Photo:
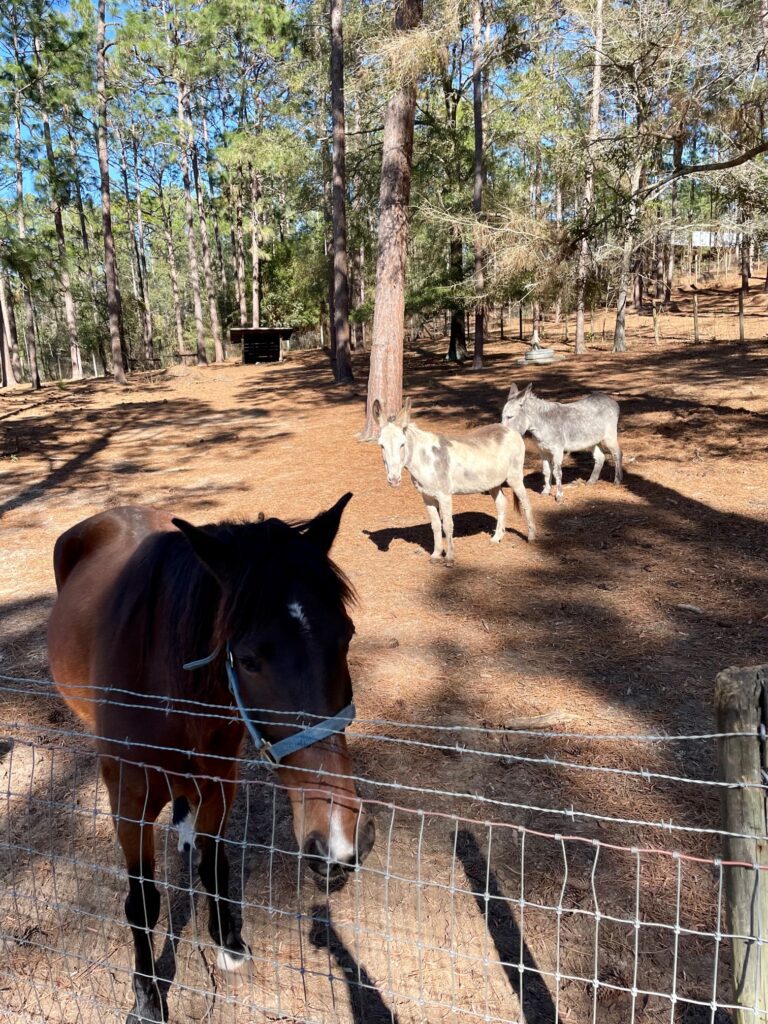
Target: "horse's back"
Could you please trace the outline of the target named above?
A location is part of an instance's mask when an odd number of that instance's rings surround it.
[[[54,550],[54,570],[58,593],[48,624],[48,656],[53,677],[67,703],[89,727],[93,728],[96,718],[91,679],[95,642],[107,627],[103,621],[110,594],[122,570],[142,542],[153,533],[173,529],[170,514],[139,506],[127,506],[108,510],[80,522],[58,537]]]

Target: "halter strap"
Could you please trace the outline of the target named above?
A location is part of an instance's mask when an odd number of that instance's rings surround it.
[[[233,697],[238,711],[253,741],[259,755],[270,767],[275,768],[289,755],[313,745],[333,735],[343,732],[355,717],[356,711],[354,704],[350,703],[339,712],[311,726],[308,726],[273,744],[268,741],[253,721],[243,701],[231,646],[227,643],[225,665],[230,691]],[[221,651],[220,645],[209,656],[182,664],[184,669],[193,670],[211,664]]]

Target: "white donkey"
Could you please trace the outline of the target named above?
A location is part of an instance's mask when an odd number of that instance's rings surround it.
[[[445,535],[445,557],[447,564],[454,561],[452,495],[457,494],[490,493],[496,504],[497,522],[492,541],[499,544],[504,536],[507,499],[502,489],[507,482],[512,489],[516,504],[525,516],[529,542],[535,540],[535,528],[526,491],[523,484],[524,443],[518,431],[496,424],[464,432],[451,438],[417,428],[410,420],[410,398],[396,416],[386,418],[377,399],[373,406],[373,415],[380,428],[379,442],[390,486],[400,486],[403,468],[408,468],[417,491],[421,493],[430,518],[434,540],[433,561],[439,561],[443,553],[443,531]]]
[[[610,452],[614,462],[614,482],[619,485],[622,480],[622,454],[618,439],[618,423],[620,411],[618,403],[608,395],[596,393],[570,403],[560,403],[543,400],[532,394],[532,383],[521,394],[512,383],[502,414],[502,423],[524,434],[530,431],[544,455],[543,464],[544,484],[542,495],[550,494],[550,457],[556,486],[555,498],[558,502],[563,500],[561,467],[564,454],[593,448],[594,466],[588,483],[593,484],[598,480],[605,460],[603,446]]]

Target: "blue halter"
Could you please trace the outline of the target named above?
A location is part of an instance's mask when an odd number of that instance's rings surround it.
[[[227,643],[225,666],[230,690],[239,713],[253,741],[259,755],[270,767],[275,768],[289,755],[313,745],[335,734],[342,733],[355,717],[356,711],[354,704],[350,703],[337,714],[305,728],[273,744],[268,741],[254,723],[243,701],[233,655],[231,648]],[[191,671],[211,664],[221,651],[219,647],[205,658],[183,663],[183,669]]]

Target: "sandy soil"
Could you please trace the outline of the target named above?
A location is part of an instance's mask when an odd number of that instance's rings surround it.
[[[531,448],[526,468],[540,540],[528,546],[513,514],[504,545],[490,545],[493,505],[487,496],[456,498],[456,568],[429,563],[431,536],[421,499],[410,485],[388,489],[377,447],[359,443],[363,388],[334,388],[322,353],[298,353],[281,365],[208,367],[135,377],[124,391],[104,382],[46,386],[38,396],[19,391],[0,398],[0,674],[47,680],[44,626],[53,595],[51,548],[61,530],[103,507],[137,502],[166,507],[198,523],[258,514],[306,517],[353,490],[334,554],[360,594],[351,662],[360,721],[351,733],[356,766],[377,817],[378,842],[369,860],[342,891],[326,895],[304,878],[293,848],[285,801],[261,769],[247,766],[228,836],[252,963],[240,976],[223,976],[207,943],[203,899],[193,896],[172,835],[159,839],[164,898],[161,970],[175,976],[169,998],[173,1020],[446,1021],[712,1021],[711,1001],[727,1002],[728,944],[700,934],[717,931],[720,877],[713,865],[609,848],[606,843],[715,858],[719,851],[717,792],[705,786],[589,770],[601,766],[710,780],[715,770],[713,743],[661,744],[429,731],[427,725],[502,727],[518,716],[555,715],[556,731],[587,733],[711,732],[714,676],[725,665],[764,662],[768,646],[767,545],[768,304],[759,293],[748,304],[747,344],[688,344],[690,291],[662,321],[663,344],[655,345],[651,318],[632,318],[625,357],[604,352],[599,317],[589,356],[575,359],[554,325],[547,332],[563,359],[532,371],[515,365],[524,346],[495,336],[480,373],[445,365],[442,339],[421,338],[406,354],[406,385],[419,419],[446,432],[498,420],[509,383],[533,381],[544,396],[566,400],[589,390],[607,390],[621,402],[626,485],[616,489],[607,463],[598,486],[585,487],[589,459],[569,462],[563,505],[540,495],[539,461]],[[124,877],[89,742],[45,684],[0,682],[1,775],[0,860],[8,884],[0,893],[0,1001],[16,1021],[122,1021],[130,1004],[130,938],[122,916]],[[730,332],[735,295],[710,288],[698,300]]]

